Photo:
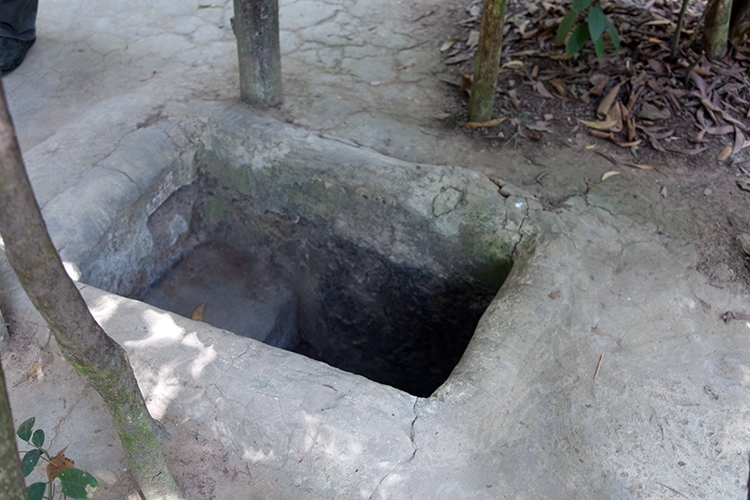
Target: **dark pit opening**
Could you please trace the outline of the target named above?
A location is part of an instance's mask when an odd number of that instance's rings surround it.
[[[509,272],[509,260],[470,270],[426,262],[422,267],[376,250],[363,239],[338,233],[320,219],[264,206],[261,200],[220,185],[205,174],[199,180],[176,191],[149,219],[148,226],[153,236],[156,271],[132,296],[145,302],[188,317],[204,302],[203,320],[214,326],[298,353],[422,397],[430,396],[447,378],[465,351],[479,320]],[[415,248],[432,244],[425,227],[416,226],[408,236],[417,239]],[[389,213],[383,213],[383,228],[367,227],[364,231],[389,231]]]

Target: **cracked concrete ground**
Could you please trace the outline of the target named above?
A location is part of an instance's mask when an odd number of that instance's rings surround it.
[[[143,218],[194,175],[193,158],[212,122],[244,130],[253,146],[235,167],[261,170],[295,157],[323,153],[341,157],[341,175],[355,177],[361,166],[439,172],[437,165],[462,165],[493,176],[501,188],[477,174],[471,188],[493,194],[503,229],[520,236],[513,270],[483,318],[466,353],[447,382],[431,398],[420,398],[83,284],[81,291],[104,328],[127,349],[152,413],[164,422],[173,438],[165,448],[172,471],[190,498],[385,498],[446,499],[469,498],[743,498],[747,496],[750,322],[720,322],[722,312],[746,308],[748,296],[711,286],[695,269],[696,251],[690,244],[664,234],[656,204],[639,216],[605,185],[588,191],[574,167],[549,173],[558,203],[556,212],[546,211],[532,193],[516,187],[531,179],[529,162],[504,151],[503,156],[435,127],[435,103],[445,98],[436,75],[440,70],[432,29],[412,22],[422,12],[446,8],[438,2],[281,1],[284,106],[267,114],[239,104],[236,53],[229,24],[231,1],[202,5],[166,0],[111,3],[49,1],[39,7],[39,38],[24,65],[3,80],[33,185],[58,248],[74,277],[85,267],[101,287],[115,291],[138,262],[129,262],[127,251],[93,263],[102,246],[137,246],[149,237],[132,231]],[[1,303],[12,338],[3,357],[16,422],[33,415],[53,440],[52,451],[70,444],[68,455],[102,481],[97,498],[139,498],[109,418],[95,392],[67,365],[4,262]],[[418,164],[394,161],[373,151]]]

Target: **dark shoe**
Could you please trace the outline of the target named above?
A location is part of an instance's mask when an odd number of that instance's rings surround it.
[[[36,39],[28,40],[21,40],[5,37],[0,37],[0,72],[4,74],[8,73],[17,68],[23,61],[29,49],[34,43]]]

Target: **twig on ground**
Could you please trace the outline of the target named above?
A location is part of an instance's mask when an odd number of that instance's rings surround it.
[[[604,353],[603,352],[600,356],[596,369],[593,380],[595,385],[603,360]]]

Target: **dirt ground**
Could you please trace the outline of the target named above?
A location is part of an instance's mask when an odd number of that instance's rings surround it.
[[[590,42],[575,58],[560,58],[565,48],[554,44],[556,22],[570,5],[550,3],[518,2],[508,3],[500,75],[492,127],[467,127],[467,110],[481,4],[474,0],[414,14],[422,29],[435,35],[445,64],[443,73],[435,76],[444,83],[446,101],[440,111],[445,131],[471,138],[477,148],[518,154],[532,166],[519,177],[495,167],[471,166],[490,175],[500,175],[537,195],[547,209],[554,209],[573,194],[589,194],[589,201],[607,199],[607,208],[643,223],[653,223],[663,234],[693,242],[701,257],[697,267],[716,286],[740,292],[750,290],[750,261],[740,239],[750,232],[750,193],[739,185],[750,178],[750,148],[744,132],[750,125],[747,46],[732,49],[724,60],[710,62],[700,55],[700,36],[688,47],[684,42],[676,60],[669,62],[669,30],[664,31],[663,16],[679,11],[679,2],[649,1],[648,5],[604,4],[605,10],[621,32],[621,49],[616,56],[610,44],[604,57],[596,59]],[[578,120],[600,123],[608,119],[596,109],[617,84],[621,83],[615,98],[631,113],[634,137],[629,141],[625,131],[596,130]],[[687,27],[697,24],[701,3],[688,12]],[[605,175],[591,176],[591,163],[608,166]],[[692,64],[698,78],[687,76],[687,67]],[[706,107],[726,111],[713,115]],[[709,105],[699,100],[702,92]]]

